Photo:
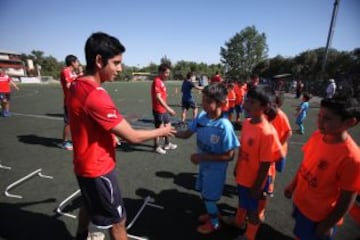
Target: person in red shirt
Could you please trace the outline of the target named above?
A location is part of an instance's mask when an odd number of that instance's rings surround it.
[[[238,227],[243,227],[247,216],[248,216],[248,223],[245,233],[236,239],[243,240],[255,240],[256,235],[260,224],[258,209],[260,200],[264,198],[263,194],[268,175],[270,164],[283,156],[281,145],[276,131],[273,126],[269,123],[265,114],[268,110],[269,106],[273,101],[274,95],[273,91],[269,88],[250,88],[247,94],[247,97],[244,103],[244,107],[250,117],[242,122],[243,124],[240,139],[240,146],[238,158],[234,171],[239,197],[239,206],[235,217],[231,223]]]
[[[61,72],[60,73],[60,80],[63,92],[63,100],[64,117],[63,140],[62,147],[67,150],[73,150],[73,146],[71,140],[71,135],[69,121],[68,116],[68,112],[66,104],[67,100],[68,90],[72,81],[73,81],[80,75],[82,75],[82,71],[79,75],[75,72],[80,68],[80,63],[76,56],[72,55],[67,55],[65,59],[65,61],[66,67],[62,68]]]
[[[230,122],[232,122],[234,112],[235,108],[236,100],[236,94],[234,90],[234,82],[233,84],[232,82],[227,85],[228,93],[227,97],[228,101],[228,107],[227,116]]]
[[[246,93],[246,90],[244,86],[244,82],[240,81],[237,81],[234,87],[235,95],[236,95],[235,108],[236,116],[235,123],[237,124],[241,124],[241,114],[243,111],[243,107],[244,97]]]
[[[175,134],[174,128],[169,125],[154,130],[135,130],[125,119],[116,107],[110,96],[101,84],[106,81],[113,81],[118,73],[122,71],[122,55],[125,51],[125,48],[118,39],[105,33],[98,32],[92,34],[87,40],[85,45],[86,63],[86,74],[73,81],[68,91],[67,102],[71,131],[74,146],[73,159],[74,171],[82,194],[84,205],[80,207],[76,240],[87,239],[90,219],[95,226],[104,229],[108,229],[111,239],[128,240],[125,224],[126,220],[126,214],[115,170],[116,161],[114,135],[118,136],[131,143],[139,143],[160,136],[167,136]]]
[[[294,233],[298,239],[307,240],[333,239],[335,234],[335,229],[342,221],[343,217],[351,207],[360,189],[360,149],[347,130],[360,122],[360,105],[358,101],[350,96],[339,97],[331,99],[323,99],[320,104],[320,109],[317,121],[318,128],[303,147],[304,157],[302,162],[293,180],[285,189],[284,193],[287,198],[293,198],[295,224]]]
[[[164,63],[159,66],[159,75],[155,77],[152,83],[151,88],[152,107],[155,127],[158,128],[170,124],[170,115],[173,116],[177,114],[167,103],[167,90],[164,81],[166,81],[169,76],[170,72],[170,66]],[[160,145],[160,138],[158,137],[154,139],[154,149],[156,153],[162,154],[166,154],[166,150],[173,150],[177,148],[177,145],[170,142],[168,137],[164,137],[165,141],[164,147]]]
[[[219,83],[223,82],[223,80],[221,76],[219,71],[216,71],[214,76],[211,78],[210,83]]]
[[[15,89],[19,90],[18,86],[16,84],[11,78],[11,77],[5,74],[4,70],[0,68],[0,99],[2,110],[0,114],[0,116],[7,117],[11,116],[10,111],[10,107],[11,89],[11,84]]]

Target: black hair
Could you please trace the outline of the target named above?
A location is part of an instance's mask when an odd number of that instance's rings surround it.
[[[74,55],[67,55],[65,58],[65,62],[66,66],[71,66],[72,63],[77,61],[78,60],[76,56]]]
[[[247,94],[247,97],[258,100],[262,106],[265,106],[271,104],[275,102],[275,94],[273,90],[269,87],[267,86],[265,87],[255,87],[250,89]]]
[[[218,103],[224,103],[228,94],[228,93],[227,89],[225,85],[221,83],[213,83],[215,84],[210,84],[205,87],[202,92],[203,94],[209,98],[214,100]]]
[[[303,97],[306,102],[310,100],[312,97],[312,95],[306,92],[304,92],[303,95]]]
[[[320,106],[326,108],[330,109],[333,113],[341,117],[343,119],[341,120],[345,120],[355,117],[359,123],[360,119],[360,104],[358,100],[350,96],[338,96],[331,99],[323,99],[320,104]]]
[[[101,32],[96,32],[91,35],[87,40],[85,45],[86,69],[87,73],[91,74],[95,72],[95,66],[96,56],[100,54],[105,67],[107,64],[109,59],[117,55],[121,54],[125,52],[125,48],[118,39],[105,33]]]
[[[186,78],[189,79],[196,74],[192,71],[191,71],[187,73]]]
[[[171,69],[170,65],[166,63],[163,63],[159,65],[158,70],[159,73],[162,73],[169,69]]]

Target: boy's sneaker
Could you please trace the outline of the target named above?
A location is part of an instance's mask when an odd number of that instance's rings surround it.
[[[104,240],[105,238],[105,234],[101,232],[89,232],[88,235],[87,240]]]
[[[177,145],[172,143],[167,143],[169,144],[164,145],[164,149],[167,150],[175,150],[177,147]]]
[[[163,155],[164,154],[166,154],[166,150],[165,150],[160,146],[159,146],[155,148],[155,152],[156,152]]]
[[[4,110],[2,113],[2,116],[5,117],[10,117],[11,115],[12,114],[8,111]]]
[[[73,144],[69,141],[65,141],[62,146],[63,148],[64,149],[70,151],[74,150],[73,149]]]
[[[214,225],[210,222],[208,220],[208,222],[197,227],[197,231],[202,234],[209,234],[220,229],[220,225],[218,224]]]

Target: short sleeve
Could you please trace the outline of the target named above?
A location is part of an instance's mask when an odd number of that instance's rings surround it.
[[[109,130],[113,128],[122,121],[123,117],[117,109],[115,105],[110,97],[106,91],[102,88],[98,88],[89,94],[85,104],[85,108],[89,115],[100,125],[106,130]]]

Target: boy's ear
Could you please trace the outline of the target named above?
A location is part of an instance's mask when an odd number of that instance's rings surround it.
[[[103,63],[102,56],[98,54],[99,55],[96,55],[95,63],[97,68],[100,69],[103,67]]]
[[[350,128],[358,124],[359,122],[356,117],[351,117],[353,118],[350,118],[346,120],[345,119],[345,124]]]

